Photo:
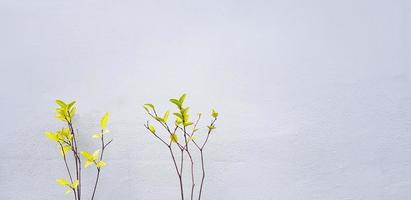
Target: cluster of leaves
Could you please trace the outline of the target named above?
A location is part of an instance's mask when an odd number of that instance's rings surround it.
[[[174,122],[173,120],[174,127],[168,123],[170,112],[169,110],[165,111],[164,114],[160,115],[153,104],[148,103],[143,106],[149,116],[157,122],[160,126],[164,128],[169,137],[169,142],[166,142],[163,136],[158,133],[155,126],[147,121],[146,128],[159,140],[169,148],[178,177],[179,177],[181,198],[184,199],[182,174],[183,172],[184,152],[188,155],[191,165],[191,176],[192,180],[191,199],[193,199],[195,183],[194,176],[194,160],[192,156],[191,148],[188,147],[192,144],[199,150],[201,158],[201,164],[203,175],[200,186],[198,199],[201,199],[201,194],[205,175],[203,150],[208,141],[212,130],[216,129],[215,123],[218,117],[219,113],[212,108],[211,115],[212,118],[211,123],[207,127],[207,133],[201,144],[194,135],[199,129],[197,126],[202,114],[198,112],[196,121],[190,120],[189,107],[184,105],[186,94],[182,94],[179,98],[173,98],[168,100],[177,107],[177,111],[172,113],[175,117]],[[181,152],[181,161],[179,168],[175,158],[176,156],[172,148],[172,143],[175,143]],[[179,138],[184,137],[184,141],[180,142]]]
[[[79,157],[82,155],[85,161],[84,167],[86,168],[94,164],[97,170],[96,182],[94,186],[92,200],[94,197],[101,169],[107,164],[103,160],[103,155],[105,148],[113,141],[111,140],[106,143],[103,136],[110,131],[107,130],[107,122],[110,114],[106,112],[100,122],[101,132],[93,135],[93,138],[101,140],[101,148],[91,153],[87,151],[79,151],[78,142],[76,137],[78,133],[74,131],[72,120],[76,111],[75,101],[68,103],[61,100],[56,100],[57,105],[60,106],[55,110],[56,114],[54,117],[64,122],[66,126],[54,132],[46,131],[46,136],[57,144],[60,150],[68,174],[69,180],[63,178],[55,180],[58,184],[67,188],[69,190],[65,193],[74,192],[74,200],[81,200],[81,177],[82,173],[81,168],[82,159]],[[73,156],[69,157],[68,152],[72,152]],[[72,163],[69,162],[71,158]]]

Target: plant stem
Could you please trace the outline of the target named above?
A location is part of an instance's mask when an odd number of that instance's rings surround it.
[[[76,171],[76,177],[79,182],[78,186],[77,187],[77,199],[80,200],[81,200],[81,160],[78,154],[78,149],[76,137],[73,126],[72,121],[66,118],[67,124],[70,130],[71,135],[73,136],[72,139],[71,143],[72,145],[72,150],[75,161]],[[69,115],[70,115],[69,111],[68,114]]]
[[[191,178],[192,182],[191,191],[191,200],[193,200],[194,194],[195,181],[194,178],[194,164],[193,159],[190,152],[189,153],[188,148],[186,151],[190,159],[191,165]]]
[[[177,175],[178,175],[180,187],[181,199],[184,200],[184,192],[183,187],[182,176],[182,172],[183,171],[179,172],[176,161],[174,154],[170,145],[168,147],[175,167]]]
[[[66,156],[64,150],[63,146],[60,142],[59,144],[61,148],[61,150],[63,154],[63,158],[66,168],[67,171],[70,179],[71,183],[73,183],[73,181],[71,173],[68,165]]]
[[[203,186],[204,181],[205,177],[205,169],[204,160],[203,151],[204,150],[200,149],[201,158],[202,174],[202,178],[200,186],[199,195],[198,200],[202,199],[201,198]]]
[[[93,192],[92,195],[91,200],[93,200],[95,195],[96,190],[99,179],[100,174],[100,170],[98,167],[97,171],[97,175],[96,180],[94,186]]]
[[[107,146],[108,145],[113,141],[111,140],[107,143],[105,143],[104,138],[104,130],[101,130],[101,150],[100,159],[98,160],[102,161],[105,149]],[[95,194],[98,183],[101,170],[101,169],[97,167],[97,173],[96,180],[95,182],[93,191],[91,199],[92,200],[94,199]]]
[[[189,147],[187,137],[188,133],[186,132],[186,128],[187,127],[183,126],[183,132],[185,140],[185,149],[189,157],[191,164],[191,178],[192,182],[191,189],[191,200],[193,200],[194,194],[195,183],[194,176],[194,163],[193,159],[189,150]]]

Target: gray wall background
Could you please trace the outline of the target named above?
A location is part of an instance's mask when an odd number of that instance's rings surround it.
[[[173,108],[166,100],[188,92],[187,102],[194,111],[208,113],[212,106],[221,112],[217,131],[212,137],[207,150],[208,171],[204,199],[213,200],[243,199],[262,200],[272,199],[295,200],[407,200],[411,193],[411,83],[410,79],[411,3],[406,0],[351,0],[205,1],[201,1],[70,0],[0,0],[0,111],[1,136],[0,145],[0,200],[40,200],[71,199],[71,195],[64,196],[64,189],[55,184],[55,179],[65,176],[64,166],[53,144],[44,137],[44,131],[58,129],[62,124],[53,117],[54,99],[78,100],[77,126],[81,133],[81,146],[92,151],[98,144],[89,137],[97,131],[99,120],[105,111],[112,112],[109,124],[114,142],[106,154],[107,167],[103,172],[97,200],[178,199],[178,185],[167,150],[147,133],[142,125],[147,120],[141,105],[146,102],[161,104],[160,109]],[[86,170],[88,184],[93,180],[94,169]]]

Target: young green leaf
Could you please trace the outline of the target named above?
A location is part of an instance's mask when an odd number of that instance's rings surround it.
[[[174,133],[170,135],[170,138],[171,142],[177,143],[178,142],[178,138],[177,134]]]
[[[166,111],[163,117],[163,121],[166,122],[167,122],[169,115],[170,111]]]
[[[48,138],[53,141],[57,141],[55,142],[59,141],[59,138],[58,138],[56,133],[51,132],[47,132],[45,133]]]
[[[100,169],[101,168],[105,166],[107,164],[103,161],[99,161],[96,165],[96,167]]]
[[[72,107],[72,109],[68,112],[70,113],[69,117],[72,118],[73,118],[74,115],[76,111],[76,107]]]
[[[153,117],[158,121],[160,122],[164,122],[163,118],[162,118],[158,116]]]
[[[73,181],[73,183],[71,184],[71,188],[73,188],[73,189],[78,187],[79,183],[79,180],[77,180]]]
[[[61,100],[55,100],[56,103],[60,106],[64,108],[67,107],[67,104]]]
[[[212,110],[212,114],[210,115],[214,118],[217,118],[219,114],[220,113],[216,112],[213,108]]]
[[[151,133],[155,134],[156,130],[154,126],[150,124],[148,127]]]
[[[179,100],[175,99],[170,99],[169,101],[174,104],[179,108],[181,108],[181,102]]]
[[[179,126],[182,122],[183,121],[179,118],[176,118],[175,123],[176,126]]]
[[[88,161],[94,161],[94,156],[90,153],[86,151],[82,151],[80,152],[82,156],[83,155]]]
[[[174,113],[172,114],[178,117],[178,118],[182,120],[183,118],[183,116],[179,113]]]
[[[67,186],[70,187],[71,186],[70,182],[65,179],[57,179],[56,181],[59,185],[63,186]]]
[[[72,146],[68,145],[64,146],[63,147],[60,151],[60,153],[62,156],[66,155],[66,153],[72,149]]]
[[[100,150],[98,150],[100,149],[96,150],[93,154],[94,161],[97,160],[98,156],[99,156]]]
[[[72,107],[76,102],[77,101],[74,101],[70,102],[67,106],[67,110],[70,110]]]
[[[180,105],[182,105],[186,97],[186,94],[183,94],[179,99]]]
[[[211,130],[212,130],[216,128],[217,127],[213,126],[209,125],[210,126],[206,126]]]
[[[154,110],[155,108],[153,104],[147,103],[148,104],[144,104],[144,105],[149,107]]]
[[[109,113],[107,111],[102,118],[101,121],[100,126],[102,129],[106,129],[107,125],[107,122],[109,117]]]
[[[189,126],[193,124],[193,122],[185,122],[184,125],[185,126],[187,126],[185,127]]]

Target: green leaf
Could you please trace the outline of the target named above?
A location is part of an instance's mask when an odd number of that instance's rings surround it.
[[[174,113],[172,114],[178,117],[178,118],[182,120],[183,118],[183,116],[179,113]]]
[[[61,100],[55,100],[55,102],[59,105],[64,108],[67,107],[67,104]]]
[[[85,164],[85,168],[87,168],[91,165],[94,164],[94,161],[92,161],[86,160]]]
[[[186,122],[185,121],[184,126],[189,126],[193,124],[193,122]]]
[[[93,160],[96,160],[97,159],[99,155],[100,149],[96,150],[93,154]]]
[[[176,118],[175,123],[176,126],[179,126],[182,122],[183,121],[179,118]]]
[[[51,132],[47,132],[45,133],[48,138],[53,141],[57,141],[56,142],[60,139],[57,137],[57,134]]]
[[[170,111],[166,111],[163,117],[164,122],[167,122],[169,115]]]
[[[149,108],[148,110],[147,106],[143,106],[144,109],[148,112],[149,112]]]
[[[90,153],[86,151],[81,151],[80,154],[84,156],[88,161],[94,161],[94,157],[93,154]]]
[[[177,143],[178,142],[178,138],[177,134],[174,133],[170,135],[170,138],[171,142]]]
[[[186,96],[185,92],[179,99],[178,101],[180,102],[180,105],[182,105],[186,97]]]
[[[72,107],[72,109],[70,111],[70,117],[71,119],[74,115],[76,111],[76,107]]]
[[[175,99],[170,99],[169,101],[174,104],[179,108],[181,108],[181,104],[179,100]]]
[[[213,126],[209,125],[210,126],[206,126],[211,130],[212,130],[216,128],[217,127]]]
[[[184,108],[180,111],[184,114],[187,114],[190,107],[185,107],[187,108]]]
[[[59,185],[64,186],[69,186],[70,187],[71,186],[70,182],[65,179],[57,179],[56,181]]]
[[[212,114],[210,115],[214,118],[217,118],[219,114],[220,113],[216,112],[213,108],[212,110]]]
[[[64,146],[63,147],[60,151],[60,153],[62,156],[66,154],[66,153],[72,149],[72,146],[68,145]]]
[[[73,188],[73,189],[78,187],[79,183],[79,180],[75,180],[75,182],[74,180],[72,185],[71,183],[71,188]]]
[[[75,101],[73,101],[69,103],[67,107],[68,110],[70,110],[72,106],[77,102]]]
[[[164,122],[164,119],[160,117],[156,116],[155,119],[160,122]]]
[[[151,133],[155,134],[156,130],[154,126],[150,124],[148,127]]]
[[[100,126],[102,129],[106,129],[107,125],[107,122],[109,117],[109,113],[107,111],[102,118],[101,121]]]
[[[103,161],[99,161],[96,165],[96,167],[100,169],[101,168],[105,166],[107,164]]]
[[[149,107],[154,110],[154,108],[155,108],[153,104],[147,103],[148,104],[144,104],[144,105]]]

